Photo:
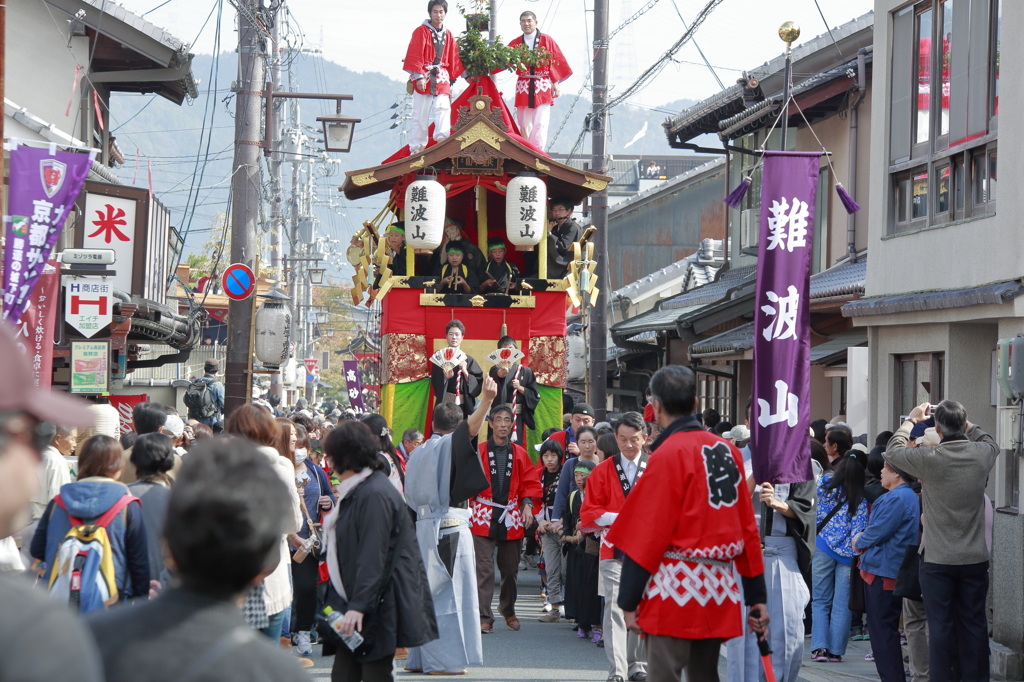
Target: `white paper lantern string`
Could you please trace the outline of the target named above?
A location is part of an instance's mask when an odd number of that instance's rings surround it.
[[[518,247],[529,247],[537,245],[542,238],[544,225],[547,217],[547,193],[546,183],[533,172],[522,172],[511,180],[508,184],[506,195],[506,234],[509,242]]]
[[[446,190],[433,175],[417,175],[416,180],[407,187],[405,193],[405,208],[404,219],[406,228],[406,242],[412,249],[435,249],[442,243],[444,222],[446,210]]]

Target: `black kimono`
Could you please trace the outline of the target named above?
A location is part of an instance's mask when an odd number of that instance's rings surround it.
[[[454,293],[470,295],[476,295],[479,289],[479,278],[476,271],[464,264],[460,265],[457,275],[461,276],[466,282],[469,288],[468,292],[462,289],[457,282],[455,276],[446,287],[442,281],[452,274],[452,268],[447,262],[441,268],[435,288],[435,293]]]
[[[566,618],[575,620],[584,631],[588,632],[594,627],[600,627],[602,623],[601,598],[598,593],[599,567],[599,540],[593,535],[585,534],[581,543],[577,545],[567,544],[566,569],[564,592],[564,602],[566,613]],[[580,511],[584,496],[583,491],[577,490],[570,495],[567,512],[563,517],[563,536],[572,536],[579,525]],[[587,553],[588,541],[593,553]]]
[[[515,293],[520,274],[517,267],[507,261],[500,263],[489,261],[481,279],[480,293],[510,294]]]
[[[464,255],[463,264],[476,274],[478,281],[483,273],[487,260],[478,246],[466,237],[451,241],[461,244]],[[427,272],[438,273],[443,265],[447,264],[446,248],[449,241],[445,240],[433,253],[429,259]]]
[[[327,604],[340,614],[350,609],[364,613],[362,633],[365,642],[354,653],[361,664],[393,656],[396,648],[420,646],[439,638],[433,604],[412,520],[404,500],[382,471],[375,471],[367,478],[338,503],[335,537],[338,566],[348,599],[346,604],[328,581]],[[390,561],[391,575],[385,576]]]
[[[472,356],[466,355],[466,361],[469,378],[465,377],[458,368],[455,368],[453,375],[450,379],[446,379],[443,370],[431,362],[431,384],[434,394],[435,405],[444,401],[454,402],[458,394],[463,414],[466,419],[471,415],[476,405],[476,399],[481,392],[483,373],[479,365]]]
[[[406,275],[406,253],[407,245],[403,243],[401,249],[392,257],[390,265],[391,273],[391,277],[400,277]],[[378,270],[375,276],[373,284],[373,288],[379,288],[380,284],[380,274]]]
[[[539,403],[540,397],[535,376],[530,368],[521,364],[517,364],[510,368],[504,379],[498,376],[498,367],[492,366],[488,373],[498,385],[498,393],[494,405],[505,404],[512,405],[515,397],[516,443],[525,447],[526,439],[526,428],[536,429],[534,412]],[[516,391],[512,386],[512,381],[517,378],[526,392],[515,395]]]

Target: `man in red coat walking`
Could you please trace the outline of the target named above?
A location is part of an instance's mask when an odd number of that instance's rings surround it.
[[[515,613],[519,561],[525,528],[533,522],[532,501],[541,497],[542,491],[539,474],[524,448],[510,440],[515,417],[510,406],[504,403],[493,408],[489,415],[490,435],[488,441],[479,446],[482,467],[491,485],[472,499],[471,529],[475,548],[481,631],[486,634],[493,630],[494,616],[491,604],[494,590],[494,552],[497,547],[497,564],[500,575],[499,610],[511,630],[520,630],[520,622]]]
[[[522,45],[531,50],[543,47],[551,55],[550,59],[544,64],[518,71],[515,101],[518,125],[523,136],[537,149],[544,151],[550,122],[550,110],[555,100],[560,94],[560,83],[572,76],[572,71],[556,42],[549,36],[538,31],[536,15],[531,11],[521,13],[520,22],[524,34],[509,42],[510,47]]]
[[[455,39],[451,31],[443,27],[448,7],[446,0],[428,0],[428,18],[412,34],[403,66],[413,87],[413,110],[409,144],[411,153],[416,154],[427,146],[430,123],[434,124],[434,140],[439,142],[451,134],[451,82],[459,77],[464,71]]]
[[[691,369],[669,365],[655,373],[651,381],[652,403],[657,423],[664,429],[653,447],[647,474],[633,489],[606,537],[624,556],[617,601],[631,631],[645,634],[651,682],[678,682],[684,668],[689,679],[717,682],[720,643],[743,634],[740,593],[734,574],[739,573],[749,611],[748,624],[753,632],[764,634],[768,621],[763,559],[749,490],[743,476],[743,460],[734,445],[703,429],[696,417],[696,379]]]
[[[608,682],[643,682],[646,678],[646,657],[642,641],[637,633],[628,631],[623,611],[617,605],[623,554],[607,538],[608,530],[612,528],[631,491],[645,473],[649,456],[642,451],[647,429],[642,415],[636,412],[626,412],[614,425],[614,434],[621,453],[605,460],[596,466],[587,481],[586,493],[580,512],[580,524],[584,533],[597,533],[601,538],[599,572],[599,592],[605,599],[603,619],[603,634],[609,666]]]

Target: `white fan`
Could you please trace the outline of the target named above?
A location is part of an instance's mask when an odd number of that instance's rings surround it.
[[[430,358],[430,361],[439,367],[444,370],[453,370],[467,360],[467,356],[463,351],[457,348],[449,347],[437,350]]]
[[[524,353],[518,349],[507,347],[496,349],[486,356],[487,361],[501,369],[510,369],[513,365],[524,357]]]

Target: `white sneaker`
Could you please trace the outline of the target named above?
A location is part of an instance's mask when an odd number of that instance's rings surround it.
[[[312,654],[312,646],[310,640],[310,633],[307,631],[300,631],[297,636],[296,641],[296,647],[297,653],[301,656]]]

